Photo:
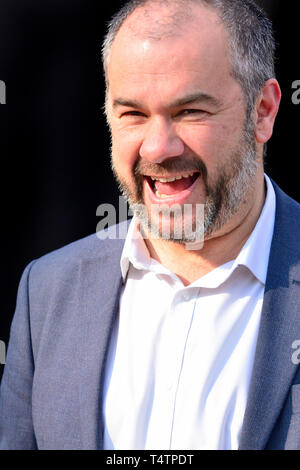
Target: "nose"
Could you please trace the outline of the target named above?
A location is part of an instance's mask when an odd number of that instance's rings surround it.
[[[166,159],[172,157],[177,157],[183,154],[184,150],[184,143],[176,133],[174,127],[166,120],[162,118],[158,118],[149,123],[146,130],[140,150],[140,157],[154,163],[161,163]]]

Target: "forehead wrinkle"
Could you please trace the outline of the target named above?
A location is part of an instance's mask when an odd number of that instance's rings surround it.
[[[211,104],[215,107],[220,107],[222,103],[219,99],[213,96],[206,93],[198,92],[182,97],[176,99],[167,105],[168,108],[172,108],[194,103],[199,102]],[[113,106],[114,109],[119,106],[125,106],[135,108],[141,108],[144,106],[137,101],[120,97],[113,100]]]

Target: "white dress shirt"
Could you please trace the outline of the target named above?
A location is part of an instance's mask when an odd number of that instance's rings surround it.
[[[133,217],[125,243],[121,259],[121,267],[124,283],[121,295],[119,312],[110,346],[105,376],[103,409],[105,425],[104,432],[104,449],[192,450],[209,449],[216,450],[237,449],[245,411],[261,313],[271,243],[275,217],[275,193],[269,178],[265,175],[267,190],[266,200],[258,222],[236,259],[216,268],[188,286],[184,286],[180,279],[150,256],[145,244],[137,229],[137,221]]]

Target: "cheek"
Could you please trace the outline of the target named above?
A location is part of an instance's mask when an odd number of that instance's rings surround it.
[[[211,123],[208,125],[198,126],[194,126],[185,130],[184,134],[182,136],[186,144],[193,152],[198,154],[202,158],[213,159],[217,158],[221,155],[224,154],[239,142],[242,132],[240,126],[231,126],[227,124]]]
[[[181,136],[189,150],[203,160],[207,167],[214,166],[214,163],[218,160],[228,144],[228,134],[226,140],[225,133],[220,125],[215,125],[211,124],[209,125],[205,125],[191,126],[185,129],[181,134]]]
[[[117,170],[121,172],[123,176],[128,177],[129,174],[132,174],[132,170],[139,156],[139,147],[135,139],[127,134],[127,136],[121,134],[123,133],[112,132],[112,156],[114,165]]]

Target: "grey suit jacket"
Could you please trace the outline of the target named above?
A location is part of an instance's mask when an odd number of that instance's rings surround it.
[[[20,283],[15,315],[13,319],[4,372],[0,392],[0,449],[101,449],[103,444],[102,391],[104,365],[114,317],[117,312],[121,285],[120,259],[124,240],[112,240],[100,241],[95,234],[33,261],[25,270]],[[260,327],[247,405],[240,440],[240,449],[300,449],[300,367],[292,361],[294,340],[300,340],[300,206],[286,195],[274,184],[277,203],[275,229],[272,244]]]

